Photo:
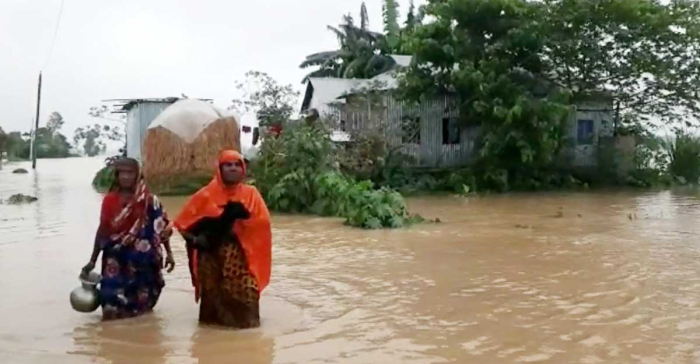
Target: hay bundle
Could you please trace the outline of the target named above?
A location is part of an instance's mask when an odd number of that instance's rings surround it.
[[[169,192],[174,189],[187,193],[208,181],[212,177],[219,151],[226,149],[233,149],[240,152],[240,142],[239,125],[237,119],[207,103],[199,100],[185,99],[173,104],[159,115],[148,128],[142,150],[142,158],[144,165],[144,175],[151,188],[160,193]]]

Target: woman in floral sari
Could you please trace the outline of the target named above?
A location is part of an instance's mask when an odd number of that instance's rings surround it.
[[[164,266],[163,261],[163,246],[166,252],[165,265],[170,273],[175,265],[169,242],[171,232],[165,212],[156,197],[149,192],[141,175],[138,161],[128,158],[120,158],[114,163],[115,175],[115,183],[103,199],[100,222],[96,235],[94,247],[89,263],[82,270],[83,276],[94,269],[98,256],[102,251],[102,279],[100,283],[100,298],[105,320],[133,317],[149,312],[154,308],[165,284],[161,270]]]
[[[210,183],[195,194],[185,206],[175,221],[175,226],[186,240],[192,280],[195,290],[195,300],[200,302],[199,322],[237,328],[249,328],[260,326],[259,305],[260,295],[269,282],[271,269],[271,226],[269,212],[259,192],[253,187],[243,183],[245,176],[245,164],[241,155],[231,149],[220,154],[216,175]]]

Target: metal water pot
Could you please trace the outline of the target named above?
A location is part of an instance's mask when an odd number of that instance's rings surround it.
[[[99,290],[97,287],[101,279],[101,274],[94,272],[90,272],[87,277],[80,277],[81,286],[73,290],[70,294],[70,302],[72,307],[77,311],[87,313],[95,311],[100,305]]]

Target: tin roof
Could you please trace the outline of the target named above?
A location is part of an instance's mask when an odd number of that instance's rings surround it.
[[[115,113],[125,113],[137,105],[143,103],[165,103],[172,104],[183,98],[177,97],[167,97],[165,98],[143,98],[121,99],[115,99],[101,100],[107,103],[112,103],[113,110],[110,112]],[[197,100],[209,102],[213,101],[213,99],[197,99]]]
[[[302,105],[302,111],[320,107],[321,106],[336,102],[339,102],[338,98],[360,85],[367,80],[361,79],[322,78],[310,78],[307,84],[307,88]]]

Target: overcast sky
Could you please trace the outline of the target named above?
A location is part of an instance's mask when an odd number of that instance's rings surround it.
[[[37,78],[39,70],[43,69],[44,79],[40,122],[43,126],[49,113],[59,111],[66,121],[64,133],[71,139],[74,128],[96,121],[87,115],[89,108],[100,104],[102,99],[178,96],[183,93],[192,98],[212,98],[217,106],[227,107],[236,95],[234,82],[252,69],[266,72],[281,82],[290,83],[302,90],[300,82],[306,72],[297,68],[307,54],[337,48],[336,37],[325,29],[327,24],[339,24],[343,14],[350,12],[357,18],[362,0],[270,0],[257,2],[240,0],[127,0],[113,1],[91,0],[65,0],[60,26],[52,54],[48,56],[62,0],[0,0],[0,108],[2,115],[0,126],[7,131],[17,130],[28,131],[35,112]],[[372,29],[378,30],[382,27],[381,0],[366,0]],[[401,23],[408,8],[408,0],[400,0]]]

